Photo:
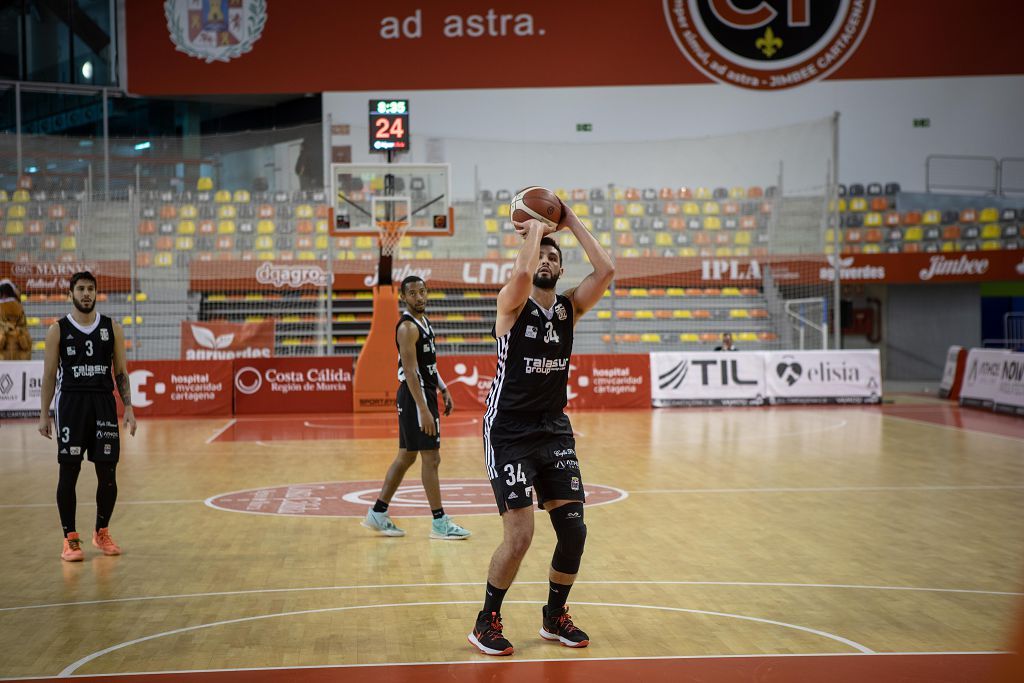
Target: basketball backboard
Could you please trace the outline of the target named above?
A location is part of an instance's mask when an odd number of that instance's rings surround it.
[[[451,236],[454,230],[454,213],[451,206],[450,168],[448,164],[371,164],[337,163],[331,165],[331,200],[334,214],[330,231],[336,235],[377,235],[382,223],[407,222],[405,234],[413,236]]]

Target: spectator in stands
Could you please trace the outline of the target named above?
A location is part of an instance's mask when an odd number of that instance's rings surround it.
[[[295,172],[299,179],[300,189],[304,191],[316,189],[315,187],[317,174],[314,165],[315,161],[310,151],[310,146],[304,140],[300,147],[299,153],[296,161]]]
[[[727,332],[722,334],[722,343],[713,350],[717,351],[737,351],[738,349],[734,346],[731,333]]]
[[[0,285],[0,360],[29,360],[31,356],[32,342],[28,329],[26,318],[16,289],[10,281],[5,280]]]

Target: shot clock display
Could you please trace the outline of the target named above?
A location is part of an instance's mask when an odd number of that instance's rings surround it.
[[[409,131],[409,100],[369,100],[369,148],[371,152],[408,151],[410,142]]]

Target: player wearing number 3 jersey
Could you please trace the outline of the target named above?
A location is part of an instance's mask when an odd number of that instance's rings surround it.
[[[558,540],[550,567],[548,600],[542,611],[541,637],[571,647],[586,647],[590,637],[573,624],[566,607],[566,598],[578,572],[586,535],[583,513],[584,488],[571,425],[564,411],[567,401],[566,391],[574,327],[581,316],[599,301],[615,274],[610,258],[578,218],[563,202],[561,227],[568,227],[583,248],[594,269],[577,287],[557,295],[554,287],[563,271],[561,251],[554,239],[544,236],[555,229],[533,219],[514,225],[524,240],[509,280],[499,292],[494,335],[497,341],[497,369],[487,401],[483,430],[486,469],[503,522],[504,539],[491,558],[483,609],[467,639],[483,653],[491,655],[511,655],[514,647],[504,636],[499,609],[532,539],[534,530],[533,491],[540,507],[548,512]]]

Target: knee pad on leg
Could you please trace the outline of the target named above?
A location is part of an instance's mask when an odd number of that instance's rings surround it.
[[[557,542],[552,561],[552,568],[559,572],[567,574],[574,574],[578,572],[586,540],[587,529],[583,519],[584,515],[583,504],[579,502],[573,502],[554,509],[549,512],[556,535]]]

